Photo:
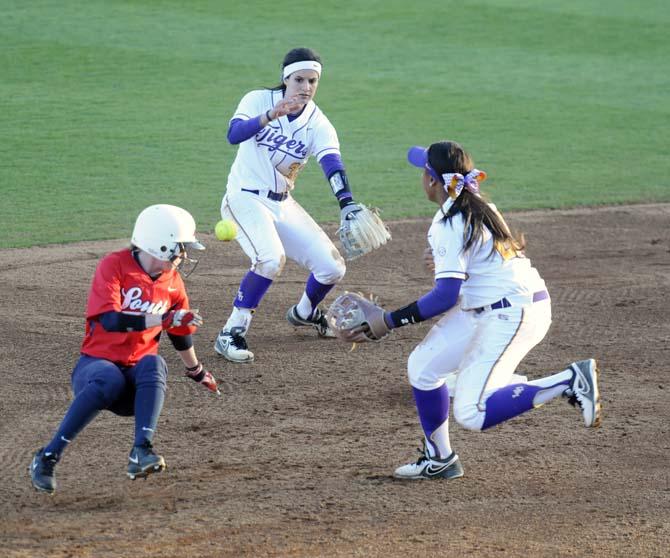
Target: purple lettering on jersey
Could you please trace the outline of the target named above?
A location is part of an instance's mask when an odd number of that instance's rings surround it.
[[[268,147],[269,152],[279,151],[292,156],[298,159],[304,159],[307,155],[307,147],[301,140],[290,139],[286,136],[278,133],[270,127],[265,127],[256,134],[255,138],[258,145]]]
[[[269,151],[273,151],[280,147],[284,144],[287,143],[288,138],[284,135],[280,134],[273,137],[272,140],[277,147],[275,147],[275,149],[270,148]]]

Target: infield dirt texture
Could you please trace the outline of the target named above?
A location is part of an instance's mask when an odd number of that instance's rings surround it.
[[[598,357],[602,370],[603,426],[598,430],[583,428],[579,413],[560,399],[481,435],[452,426],[452,440],[465,466],[465,478],[448,482],[402,482],[391,479],[392,469],[412,458],[421,435],[405,373],[406,358],[433,322],[400,329],[384,342],[350,349],[336,340],[319,340],[312,331],[296,330],[284,321],[285,311],[302,293],[304,273],[291,264],[262,303],[248,340],[258,359],[253,365],[229,365],[215,355],[212,344],[248,263],[237,246],[203,235],[209,248],[196,274],[188,282],[193,303],[202,309],[206,322],[196,337],[198,352],[220,381],[224,395],[220,400],[184,377],[169,343],[162,350],[172,368],[168,393],[156,441],[170,468],[146,481],[127,481],[124,473],[132,437],[132,421],[102,413],[75,442],[58,467],[59,492],[53,497],[35,493],[26,470],[33,450],[50,436],[70,401],[69,375],[81,341],[87,286],[98,257],[125,244],[117,241],[1,251],[0,280],[3,290],[0,417],[0,554],[4,557],[187,557],[285,556],[308,557],[371,556],[666,556],[670,539],[670,444],[668,363],[670,359],[667,295],[670,284],[670,204],[581,210],[507,214],[510,224],[527,232],[530,257],[546,279],[553,302],[554,322],[546,339],[521,363],[520,371],[533,378],[582,358]],[[351,264],[345,280],[327,300],[346,289],[375,292],[389,309],[421,295],[433,280],[420,269],[428,219],[391,222],[394,240],[382,249]]]
[[[355,0],[331,3],[302,0],[273,5],[264,0],[164,0],[35,2],[0,0],[0,332],[0,558],[87,557],[461,557],[667,557],[670,546],[670,311],[670,97],[669,0]],[[212,233],[236,148],[226,142],[227,122],[245,91],[277,83],[281,57],[296,45],[313,47],[323,56],[324,72],[316,100],[338,130],[343,158],[357,201],[381,208],[395,238],[386,247],[349,265],[348,273],[326,302],[347,289],[375,293],[387,308],[398,308],[430,290],[433,280],[421,270],[426,231],[435,208],[422,196],[418,171],[405,163],[407,147],[447,138],[460,141],[490,178],[483,186],[514,226],[527,233],[530,257],[546,280],[553,300],[554,322],[546,339],[524,359],[519,370],[533,379],[584,357],[600,359],[604,425],[598,430],[584,429],[577,411],[560,400],[480,435],[451,424],[452,441],[464,464],[465,478],[451,482],[403,483],[390,478],[395,467],[416,458],[421,435],[405,370],[407,357],[435,321],[399,329],[384,343],[350,348],[288,325],[283,315],[301,294],[307,274],[290,263],[260,306],[248,339],[257,360],[253,365],[231,365],[216,356],[212,345],[249,263],[236,243],[217,242]],[[33,451],[49,439],[70,402],[69,376],[80,347],[88,288],[98,258],[125,245],[138,212],[154,203],[169,203],[189,209],[208,248],[187,288],[206,321],[195,338],[199,355],[222,383],[220,400],[185,377],[169,342],[162,347],[172,371],[156,441],[169,470],[145,481],[128,481],[125,472],[133,422],[103,412],[76,440],[57,468],[59,492],[51,498],[33,491],[27,469]],[[334,236],[339,208],[314,160],[299,177],[294,197]],[[615,206],[567,210],[571,206]]]

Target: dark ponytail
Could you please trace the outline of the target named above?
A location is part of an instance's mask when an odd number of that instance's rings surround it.
[[[491,207],[486,199],[464,188],[445,215],[445,221],[449,221],[459,212],[463,217],[465,224],[463,243],[463,252],[482,241],[485,227],[489,230],[493,238],[493,248],[490,255],[497,251],[506,259],[522,254],[525,247],[525,240],[522,234],[517,237],[513,235],[502,216],[496,210]],[[443,141],[431,145],[428,150],[428,161],[431,167],[441,175],[448,173],[459,173],[465,175],[474,169],[474,164],[470,156],[457,142]]]

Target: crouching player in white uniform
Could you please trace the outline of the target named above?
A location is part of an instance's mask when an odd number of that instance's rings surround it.
[[[545,337],[551,322],[550,300],[544,281],[523,253],[524,241],[514,237],[500,213],[480,196],[479,184],[487,175],[474,168],[471,158],[456,142],[442,141],[427,148],[415,147],[408,152],[409,162],[423,169],[422,182],[427,198],[440,206],[427,235],[435,264],[435,287],[430,293],[401,309],[384,313],[384,323],[390,328],[418,322],[446,313],[411,354],[408,361],[408,373],[425,439],[424,449],[418,461],[399,467],[393,476],[403,479],[457,478],[463,475],[463,468],[450,443],[448,425],[450,400],[445,378],[455,371],[457,375],[453,404],[455,420],[468,430],[482,431],[539,406],[561,395],[580,407],[586,427],[598,427],[601,421],[596,362],[592,360],[577,361],[556,374],[529,382],[518,381],[515,370],[527,353]]]
[[[222,218],[234,220],[238,229],[237,241],[251,260],[251,269],[242,280],[229,318],[216,339],[215,350],[230,361],[240,363],[251,362],[254,358],[245,338],[254,311],[272,283],[280,275],[287,256],[310,271],[304,292],[298,304],[288,309],[287,318],[292,325],[314,327],[320,336],[331,336],[325,319],[318,305],[345,273],[345,262],[327,235],[291,195],[296,177],[313,154],[321,166],[341,209],[341,220],[353,219],[361,207],[353,200],[340,154],[339,143],[335,129],[313,100],[322,72],[321,57],[311,49],[298,48],[289,51],[282,62],[282,83],[273,89],[254,90],[244,96],[229,123],[228,140],[239,148],[228,178],[227,189],[221,208]]]

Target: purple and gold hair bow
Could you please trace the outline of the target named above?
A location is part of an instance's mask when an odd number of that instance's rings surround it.
[[[484,181],[487,177],[485,172],[477,169],[473,169],[465,175],[465,176],[459,173],[446,173],[441,176],[445,185],[445,189],[450,187],[453,189],[454,197],[458,197],[465,188],[473,194],[479,194],[479,183]]]

